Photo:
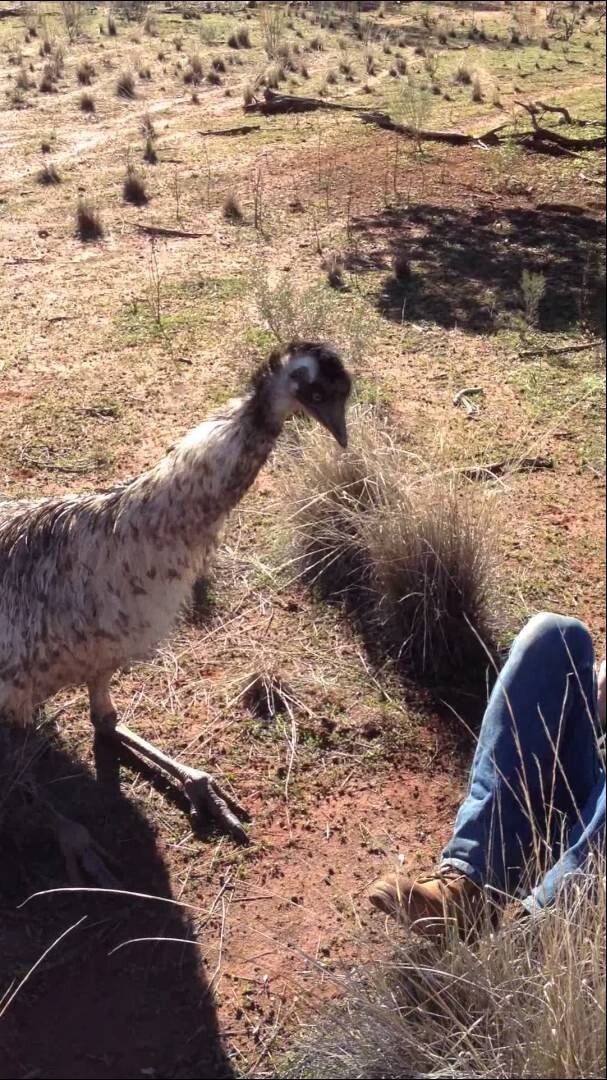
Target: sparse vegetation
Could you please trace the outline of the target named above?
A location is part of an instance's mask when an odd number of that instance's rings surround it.
[[[476,74],[473,80],[472,87],[472,100],[477,103],[481,103],[484,99],[483,84],[480,75]]]
[[[469,485],[458,484],[455,478],[429,473],[415,474],[415,470],[372,409],[365,407],[354,413],[350,422],[353,449],[337,457],[315,428],[305,434],[305,451],[293,472],[288,472],[283,498],[289,498],[295,541],[296,564],[303,579],[319,589],[322,595],[338,598],[354,611],[365,637],[388,648],[395,660],[424,678],[441,679],[469,669],[474,660],[483,667],[486,659],[477,637],[488,644],[492,639],[495,507],[476,498]]]
[[[249,28],[245,25],[244,25],[237,28],[228,38],[228,44],[231,48],[238,49],[250,49],[252,45],[251,37]]]
[[[141,208],[149,202],[149,197],[144,176],[138,171],[134,165],[130,163],[127,167],[125,178],[123,184],[123,195],[124,201]]]
[[[104,234],[104,229],[100,214],[96,205],[93,201],[82,197],[78,202],[76,213],[76,228],[77,234],[81,241],[85,243],[94,242],[103,238]]]
[[[224,219],[233,224],[240,224],[244,219],[244,214],[239,199],[234,193],[230,193],[225,197],[223,204],[222,211]]]
[[[406,83],[402,84],[402,89],[399,104],[401,114],[406,124],[416,133],[418,150],[421,150],[421,140],[419,135],[428,125],[433,109],[432,93],[420,81],[410,77]]]
[[[81,111],[87,114],[94,114],[96,111],[96,104],[93,95],[89,92],[83,92],[80,97],[79,102],[79,107]]]
[[[455,75],[455,82],[465,86],[472,85],[474,74],[468,65],[464,63],[460,63],[457,67]]]
[[[529,1080],[550,1077],[599,1080],[605,1069],[605,951],[605,869],[603,857],[578,884],[567,891],[556,907],[539,920],[509,922],[499,934],[486,935],[474,946],[452,943],[442,951],[403,935],[385,941],[391,959],[375,961],[354,971],[339,971],[335,977],[342,990],[338,999],[320,1005],[320,1016],[311,1018],[304,1046],[286,1075],[292,1078],[376,1077],[431,1076],[455,1080],[464,1074],[474,1080],[519,1077]]]
[[[546,289],[546,280],[545,275],[541,272],[536,272],[526,268],[523,270],[521,278],[521,292],[526,322],[531,327],[535,327],[538,322],[539,311],[540,305]]]
[[[68,36],[72,42],[77,40],[81,35],[83,31],[86,18],[88,5],[78,0],[61,0],[59,7]]]
[[[90,60],[84,60],[77,66],[77,79],[80,85],[86,86],[91,85],[95,77],[96,73],[95,67]]]
[[[129,71],[124,71],[120,75],[116,84],[116,92],[117,96],[126,100],[133,100],[136,96],[135,80],[133,74]]]
[[[61,176],[56,166],[51,161],[45,161],[41,169],[38,174],[38,182],[44,186],[54,186],[61,183]]]
[[[204,69],[202,61],[198,54],[194,54],[189,57],[188,67],[184,75],[184,82],[188,85],[193,85],[197,86],[201,84],[204,78]]]
[[[264,48],[269,60],[273,60],[278,56],[280,47],[283,41],[285,30],[285,14],[281,5],[271,4],[262,9],[259,16]]]
[[[113,5],[120,15],[130,21],[144,21],[149,11],[150,4],[145,0],[118,0]]]

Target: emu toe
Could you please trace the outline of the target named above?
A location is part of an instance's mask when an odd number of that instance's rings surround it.
[[[117,889],[121,887],[119,881],[108,868],[104,860],[106,854],[97,842],[93,840],[85,827],[66,818],[61,818],[57,826],[57,837],[64,859],[70,884],[74,887],[94,886],[105,889]]]
[[[240,819],[246,822],[251,820],[250,815],[235,799],[225,792],[210,774],[191,770],[191,777],[184,782],[184,789],[190,804],[192,821],[196,827],[209,817],[242,844],[249,844],[249,836]]]

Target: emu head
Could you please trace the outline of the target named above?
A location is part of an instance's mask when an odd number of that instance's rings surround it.
[[[330,347],[323,344],[297,341],[290,344],[282,357],[282,366],[287,382],[290,411],[294,413],[303,412],[321,423],[334,437],[343,448],[347,447],[346,408],[352,385],[352,380],[339,355]]]

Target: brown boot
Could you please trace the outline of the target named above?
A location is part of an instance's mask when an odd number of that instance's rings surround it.
[[[498,909],[489,902],[484,890],[469,878],[455,869],[445,868],[431,876],[415,880],[407,879],[403,874],[391,874],[377,881],[370,889],[369,898],[373,906],[400,921],[404,922],[422,936],[434,940],[444,938],[451,930],[464,939],[478,930],[486,920],[495,918]]]

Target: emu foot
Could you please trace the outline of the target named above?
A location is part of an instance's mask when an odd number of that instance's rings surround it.
[[[104,858],[108,857],[99,844],[94,841],[85,827],[61,816],[57,821],[56,830],[57,839],[64,858],[70,884],[75,887],[95,886],[106,889],[120,889],[120,883],[106,865]]]
[[[247,811],[231,796],[223,790],[210,774],[192,769],[188,769],[188,776],[184,783],[184,790],[190,804],[193,824],[198,827],[205,819],[210,818],[242,844],[249,844],[249,837],[240,819],[248,823],[251,819]]]

